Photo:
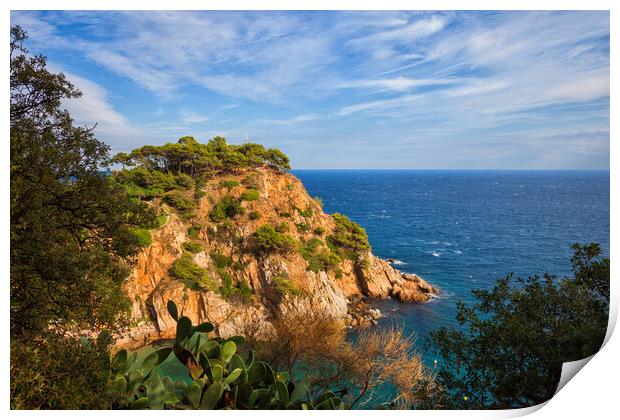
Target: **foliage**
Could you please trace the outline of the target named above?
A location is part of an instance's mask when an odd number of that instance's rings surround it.
[[[470,307],[460,302],[457,308],[457,321],[467,329],[443,328],[432,333],[430,343],[438,349],[445,367],[440,370],[439,378],[446,397],[436,403],[443,407],[472,408],[511,408],[532,406],[550,399],[555,393],[560,376],[562,363],[588,357],[598,351],[606,334],[609,301],[605,291],[609,289],[604,280],[609,278],[609,259],[600,258],[600,247],[591,244],[586,246],[574,245],[575,254],[572,259],[574,278],[558,279],[548,275],[514,279],[512,275],[498,281],[493,290],[476,290],[472,292],[478,301]]]
[[[219,184],[220,188],[225,188],[230,191],[233,188],[239,185],[240,185],[238,181],[234,180],[221,180]]]
[[[231,257],[223,254],[220,252],[216,250],[215,250],[210,253],[210,256],[215,265],[218,269],[221,269],[230,267],[233,263],[233,261]]]
[[[259,193],[257,190],[251,189],[246,189],[241,195],[240,199],[243,201],[255,201],[259,199]]]
[[[116,161],[128,166],[136,166],[165,173],[171,173],[175,174],[184,173],[194,178],[202,176],[210,172],[231,172],[246,168],[255,168],[263,166],[268,166],[277,170],[290,170],[289,158],[277,149],[265,149],[262,145],[251,143],[239,145],[229,145],[224,137],[214,137],[205,144],[200,143],[192,137],[186,136],[179,139],[177,143],[168,143],[162,146],[146,145],[133,151],[129,154],[124,153],[115,156]]]
[[[250,211],[248,214],[248,218],[251,220],[258,220],[261,218],[261,214],[260,212],[255,210],[256,211]]]
[[[152,242],[152,238],[151,234],[148,229],[135,228],[131,228],[130,231],[139,247],[148,247]]]
[[[233,196],[225,195],[219,202],[215,204],[210,213],[210,218],[214,221],[218,222],[222,221],[226,219],[231,219],[235,217],[244,213],[244,210],[239,200],[232,197]]]
[[[25,339],[11,339],[11,364],[10,371],[11,377],[10,386],[11,400],[10,404],[12,409],[104,409],[109,408],[109,400],[101,397],[105,394],[105,385],[108,380],[110,356],[108,350],[111,336],[103,331],[96,341],[63,336],[59,334],[48,334],[39,340]]]
[[[136,352],[129,356],[125,349],[118,352],[112,360],[112,377],[107,388],[107,393],[116,400],[119,408],[152,409],[178,408],[183,409],[322,409],[348,408],[333,392],[314,392],[310,378],[299,382],[292,382],[290,373],[285,371],[276,372],[270,365],[258,359],[254,350],[242,351],[242,347],[246,346],[244,337],[236,336],[225,339],[219,337],[209,338],[209,334],[214,328],[212,324],[206,323],[194,326],[188,317],[179,317],[177,306],[169,301],[168,306],[171,315],[177,322],[176,336],[173,346],[163,346],[145,357],[143,361],[137,362]],[[170,377],[160,375],[155,368],[169,357],[173,357],[187,368],[186,380],[173,381]]]
[[[187,232],[189,237],[194,240],[198,240],[201,229],[201,227],[199,226],[191,226],[188,230]]]
[[[297,207],[295,207],[296,211],[303,217],[305,218],[309,218],[313,216],[313,210],[311,206],[307,206],[305,210],[303,210]]]
[[[318,236],[322,236],[325,232],[325,230],[324,228],[319,226],[313,229],[313,233]]]
[[[295,377],[305,378],[312,377],[317,390],[330,390],[351,407],[372,407],[384,402],[390,407],[407,408],[417,401],[417,394],[422,387],[433,383],[432,377],[415,351],[412,338],[404,336],[400,329],[368,329],[360,331],[354,341],[347,340],[347,328],[342,322],[319,310],[310,311],[292,308],[287,313],[273,320],[273,328],[266,331],[260,330],[253,325],[247,325],[244,335],[258,355],[277,369],[288,370]],[[375,391],[385,393],[386,389],[393,390],[393,399],[387,401],[384,393],[379,399],[372,397]]]
[[[173,191],[164,195],[162,200],[169,205],[177,209],[181,213],[186,213],[191,211],[196,208],[196,203],[193,199],[189,197],[184,193],[180,191]]]
[[[254,234],[254,238],[257,252],[262,253],[286,253],[291,251],[295,248],[296,242],[290,235],[278,232],[271,225],[261,225]]]
[[[331,215],[335,223],[335,228],[333,232],[328,238],[328,243],[339,252],[340,256],[352,259],[356,259],[359,254],[366,251],[370,251],[370,247],[366,231],[358,224],[352,221],[344,215],[337,213]]]
[[[307,263],[307,270],[314,272],[327,271],[333,269],[335,270],[340,264],[342,260],[338,255],[329,248],[324,246],[324,244],[319,238],[313,238],[305,242],[302,242],[299,246],[300,253]]]
[[[273,283],[276,290],[283,295],[287,295],[296,296],[300,295],[301,293],[300,289],[296,287],[294,283],[287,277],[282,275],[272,277],[271,279]]]
[[[197,242],[193,241],[187,241],[182,244],[183,249],[193,254],[195,254],[199,253],[203,251],[203,248],[201,244]]]
[[[295,225],[297,229],[300,233],[304,233],[309,231],[310,229],[310,225],[306,222],[299,222],[301,223],[296,223]]]
[[[171,273],[185,284],[189,288],[193,290],[213,290],[213,286],[209,278],[206,270],[195,263],[193,257],[190,253],[184,252],[173,264],[170,269]]]
[[[157,226],[158,228],[164,226],[166,223],[168,219],[168,215],[164,213],[158,216],[157,217]]]
[[[130,200],[125,189],[101,171],[109,165],[109,147],[95,138],[92,129],[75,126],[69,112],[62,108],[62,102],[82,95],[63,75],[49,72],[45,56],[27,54],[22,45],[27,36],[18,26],[11,28],[10,57],[10,326],[11,337],[36,336],[52,328],[57,331],[70,329],[89,328],[98,323],[114,329],[122,324],[130,304],[122,289],[131,257],[140,251],[130,228],[155,224],[156,214],[138,200]]]

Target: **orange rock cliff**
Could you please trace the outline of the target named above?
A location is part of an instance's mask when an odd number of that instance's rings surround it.
[[[195,323],[209,321],[216,325],[216,332],[224,336],[242,333],[247,324],[268,328],[270,320],[278,317],[292,309],[304,311],[324,311],[353,325],[360,325],[359,313],[354,312],[352,303],[368,298],[395,298],[404,302],[426,302],[438,291],[417,275],[402,273],[366,249],[354,258],[342,258],[328,268],[311,264],[312,255],[329,254],[328,238],[337,227],[333,217],[323,212],[321,202],[310,197],[301,182],[293,175],[266,168],[248,170],[232,175],[215,177],[206,183],[191,221],[184,220],[166,204],[159,203],[167,218],[164,225],[151,232],[152,242],[139,255],[126,284],[126,291],[132,303],[132,316],[135,327],[117,340],[120,347],[137,347],[150,339],[174,335],[175,323],[165,308],[168,300],[174,300],[183,314],[190,317]],[[263,225],[270,225],[294,240],[297,245],[283,252],[256,253],[254,243],[256,230]],[[225,197],[239,198],[247,189],[248,179],[252,184],[252,190],[258,191],[258,197],[239,202],[244,214],[216,223],[210,215],[215,204]],[[174,274],[173,265],[183,255],[206,273],[208,287],[190,287]],[[186,251],[188,241],[195,245],[192,253]],[[222,293],[222,286],[226,287],[231,293]],[[304,251],[303,244],[314,244]],[[375,319],[377,311],[371,311]]]

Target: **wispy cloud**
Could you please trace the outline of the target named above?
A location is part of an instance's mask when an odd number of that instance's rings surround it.
[[[497,153],[477,151],[480,156],[506,156],[524,146],[539,152],[538,144],[549,146],[547,165],[554,159],[575,163],[580,155],[589,161],[582,146],[591,140],[604,155],[603,140],[609,128],[609,12],[369,12],[152,12],[47,12],[25,11],[11,13],[11,22],[20,24],[32,35],[28,46],[65,59],[84,86],[86,104],[74,110],[81,120],[100,123],[96,129],[120,143],[122,130],[167,140],[197,130],[203,134],[226,133],[242,141],[248,126],[263,140],[274,138],[305,163],[314,155],[291,136],[345,151],[362,144],[370,160],[385,143],[418,153],[425,140],[436,142],[436,162],[447,162],[444,155],[451,150],[463,152],[468,146],[495,148]],[[564,136],[568,145],[560,152],[558,136]],[[538,143],[520,141],[519,136],[537,139]],[[87,77],[101,71],[106,77]]]

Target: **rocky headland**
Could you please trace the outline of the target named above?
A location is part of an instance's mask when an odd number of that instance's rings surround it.
[[[166,305],[169,300],[175,301],[182,313],[196,322],[210,321],[216,326],[216,333],[223,335],[241,334],[250,323],[255,328],[269,328],[270,321],[290,311],[323,311],[353,326],[364,326],[375,322],[382,314],[367,303],[372,299],[394,298],[402,302],[422,303],[429,300],[438,291],[417,275],[400,272],[388,262],[373,255],[369,246],[356,246],[345,241],[365,239],[365,231],[342,215],[326,215],[319,200],[309,196],[301,182],[291,174],[268,167],[261,167],[215,176],[195,188],[196,206],[191,215],[181,214],[170,200],[157,200],[153,203],[162,213],[162,226],[149,232],[152,239],[139,255],[126,285],[126,291],[131,301],[133,327],[117,339],[117,346],[135,348],[153,340],[173,336],[176,323],[169,316]],[[202,279],[198,284],[188,284],[183,268]]]

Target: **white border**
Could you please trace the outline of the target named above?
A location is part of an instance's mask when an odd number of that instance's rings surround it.
[[[133,0],[82,1],[68,0],[45,1],[41,0],[9,0],[3,2],[4,8],[1,18],[6,37],[10,23],[10,10],[62,9],[95,10],[268,10],[331,10],[340,9],[363,10],[596,10],[611,10],[611,69],[619,69],[617,43],[620,39],[619,26],[619,2],[600,0],[581,1],[575,0],[485,0],[399,1],[393,0],[371,1],[332,0],[296,1],[286,0],[250,1],[215,1],[177,0],[173,2],[158,0],[145,1]],[[570,381],[550,402],[534,408],[508,411],[425,411],[413,411],[384,413],[392,417],[406,417],[443,419],[456,417],[476,419],[514,417],[535,412],[531,418],[541,419],[552,418],[612,418],[611,413],[617,413],[617,378],[620,373],[620,364],[616,355],[620,353],[620,343],[618,337],[610,335],[617,318],[618,302],[617,280],[619,272],[617,263],[611,266],[612,290],[611,320],[605,347],[589,362],[575,380]],[[1,332],[4,344],[1,350],[4,369],[2,385],[3,408],[8,411],[9,385],[9,251],[9,205],[6,199],[9,195],[9,153],[6,152],[1,168],[3,181],[0,186],[4,199],[1,211],[3,220],[0,235],[3,241],[4,256],[1,261],[5,282],[4,327]],[[618,231],[617,215],[619,207],[618,193],[620,185],[618,168],[612,164],[610,173],[611,179],[611,234],[610,239],[611,261],[618,261],[618,253],[615,247]],[[99,411],[91,411],[86,414],[92,418],[106,418],[119,415],[130,415],[137,418],[152,418],[209,416],[211,413],[181,412],[142,412],[122,413]],[[610,90],[611,162],[619,162],[617,142],[617,103],[618,87],[612,70]],[[216,413],[229,418],[275,418],[315,416],[308,412],[230,412]],[[16,418],[27,418],[43,416],[55,418],[76,418],[84,416],[85,412],[24,412],[10,411],[10,415]],[[4,126],[3,147],[8,150],[9,104],[9,80],[5,76],[2,103],[2,119]],[[356,411],[346,412],[325,412],[320,416],[331,418],[374,418],[384,414],[378,411]],[[8,69],[8,41],[3,46],[4,69]]]

